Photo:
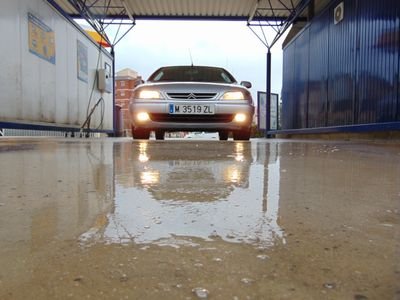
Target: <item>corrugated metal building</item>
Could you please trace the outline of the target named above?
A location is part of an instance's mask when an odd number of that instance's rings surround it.
[[[400,129],[400,85],[399,81],[400,65],[400,0],[345,0],[343,1],[332,1],[301,30],[293,39],[286,43],[284,50],[282,101],[282,129],[287,132],[309,132],[366,131]]]

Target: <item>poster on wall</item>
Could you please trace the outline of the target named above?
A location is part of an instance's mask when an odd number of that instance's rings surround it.
[[[258,128],[261,130],[266,130],[266,93],[264,92],[259,92],[257,93],[258,103],[257,108],[258,124]]]
[[[257,94],[258,102],[257,100],[258,128],[261,130],[266,130],[267,121],[266,108],[266,93],[264,92],[258,92]],[[278,112],[279,109],[278,104],[278,98],[279,98],[278,94],[272,93],[271,92],[270,105],[270,121],[269,119],[270,125],[270,130],[277,130],[278,128],[279,117]]]
[[[88,49],[81,41],[77,40],[77,75],[78,79],[82,81],[87,83],[88,81]]]
[[[278,112],[278,108],[279,110],[278,103],[278,94],[271,93],[270,100],[270,130],[278,130],[278,117],[279,119]]]
[[[28,12],[28,25],[29,47],[29,51],[39,57],[55,65],[55,38],[54,31],[40,20],[40,19]]]

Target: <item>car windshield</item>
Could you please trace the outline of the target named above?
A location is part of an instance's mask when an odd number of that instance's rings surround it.
[[[227,83],[235,83],[236,81],[234,77],[228,72],[222,68],[209,67],[189,66],[177,66],[173,67],[164,67],[159,69],[150,76],[148,80],[150,82],[177,82],[175,81],[184,82],[204,82]]]

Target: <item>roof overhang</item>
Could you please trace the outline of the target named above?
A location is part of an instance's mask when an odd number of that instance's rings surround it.
[[[110,25],[130,25],[129,31],[135,24],[136,20],[144,20],[148,19],[159,20],[228,20],[247,21],[248,26],[278,26],[277,34],[280,36],[290,25],[300,20],[304,22],[308,17],[308,6],[314,7],[314,2],[322,2],[330,0],[46,0],[52,5],[58,9],[62,14],[71,18],[82,18],[89,22],[92,27],[101,34],[106,36],[107,42],[114,46],[122,37],[113,41],[110,40],[105,33],[105,29]]]
[[[207,19],[224,20],[228,19],[237,20],[247,20],[253,12],[255,8],[259,8],[259,15],[266,18],[285,20],[302,0],[52,0],[67,14],[72,17],[81,17],[81,9],[78,8],[84,6],[93,16],[103,18],[121,18],[128,19],[133,16],[136,19],[191,19],[202,20]]]

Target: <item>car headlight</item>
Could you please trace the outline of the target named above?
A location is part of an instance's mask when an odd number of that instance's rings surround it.
[[[158,91],[148,90],[143,90],[139,92],[138,98],[141,99],[160,99],[160,93]]]
[[[245,122],[247,118],[246,115],[247,114],[241,113],[237,113],[234,118],[234,122],[235,121],[239,123]]]
[[[136,115],[136,119],[141,122],[144,122],[150,120],[150,117],[148,113],[146,112],[140,112]]]
[[[244,94],[242,92],[238,91],[233,92],[231,91],[232,92],[227,92],[223,95],[222,99],[225,100],[244,100]]]

